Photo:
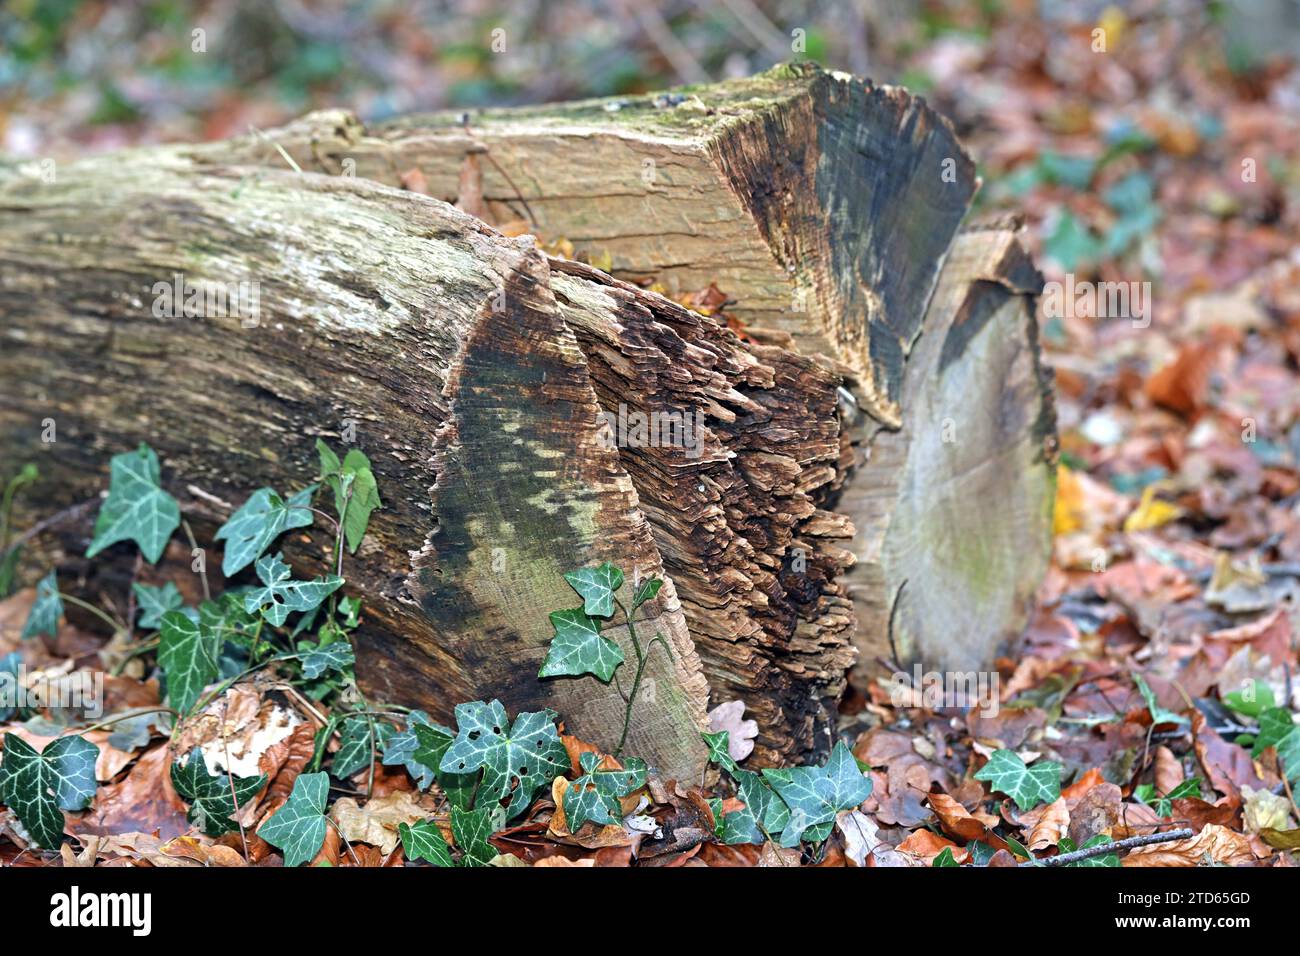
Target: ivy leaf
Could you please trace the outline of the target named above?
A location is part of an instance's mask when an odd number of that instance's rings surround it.
[[[158,629],[162,615],[168,611],[180,609],[184,603],[183,597],[174,582],[169,581],[160,587],[137,583],[132,585],[140,611],[139,626],[145,629]]]
[[[423,711],[412,711],[408,715],[406,728],[393,734],[386,745],[382,762],[386,765],[403,765],[421,790],[426,789],[436,780],[451,804],[463,808],[469,807],[477,780],[477,773],[458,774],[442,772],[438,769],[442,758],[454,739],[454,732],[439,724],[433,723]]]
[[[954,858],[951,847],[945,846],[935,857],[932,862],[932,867],[944,868],[951,867],[958,867],[959,865]]]
[[[838,811],[856,807],[870,796],[873,783],[859,768],[851,752],[843,742],[838,742],[824,767],[800,767],[777,770],[763,769],[763,777],[789,808],[790,817],[782,833],[781,845],[787,847],[796,847],[808,830],[811,839],[819,838],[823,828],[828,833]]]
[[[311,525],[314,518],[309,508],[316,486],[312,485],[285,501],[272,488],[266,487],[257,490],[230,518],[216,533],[215,540],[228,542],[223,557],[222,570],[224,575],[229,576],[254,562],[284,531]]]
[[[343,579],[336,574],[307,581],[291,580],[291,570],[280,554],[262,556],[255,564],[256,573],[264,586],[260,588],[253,587],[245,597],[245,609],[250,613],[261,611],[266,620],[274,626],[282,626],[291,611],[312,611],[343,584]]]
[[[262,824],[257,832],[261,837],[284,852],[284,866],[293,867],[309,861],[318,853],[324,841],[328,824],[324,814],[328,792],[328,774],[321,772],[301,775],[296,779],[290,796],[284,805]]]
[[[372,753],[379,753],[395,731],[389,723],[369,717],[349,717],[343,721],[340,731],[340,747],[333,757],[332,772],[337,779],[344,779],[371,765]],[[375,739],[372,750],[372,734]]]
[[[729,845],[746,844],[763,844],[773,835],[781,833],[787,826],[790,816],[790,809],[784,802],[767,784],[759,772],[738,770],[733,775],[736,781],[738,798],[746,805],[741,809],[728,814],[724,819],[723,841]]]
[[[450,730],[437,725],[433,725],[425,712],[416,710],[408,713],[406,727],[395,732],[389,739],[384,749],[382,763],[386,766],[404,766],[420,790],[425,790],[433,783],[438,764],[445,749],[437,755],[437,759],[427,765],[413,758],[420,743],[414,727],[421,724],[433,726],[445,735],[446,745],[449,746],[454,735]]]
[[[991,789],[1005,794],[1013,799],[1021,811],[1027,811],[1042,803],[1051,803],[1060,796],[1060,779],[1061,765],[1051,761],[1038,761],[1028,767],[1018,754],[1010,750],[999,750],[994,752],[985,766],[973,776],[977,780],[989,782]]]
[[[337,672],[342,673],[353,666],[355,662],[354,649],[346,639],[308,649],[295,655],[301,659],[304,677],[311,681],[328,672]]]
[[[1187,725],[1189,722],[1187,718],[1166,709],[1159,705],[1155,694],[1146,681],[1141,675],[1136,673],[1132,675],[1145,702],[1154,726],[1170,723],[1180,725]]]
[[[113,544],[127,540],[134,540],[150,564],[157,563],[171,535],[180,524],[179,506],[174,498],[161,489],[159,461],[155,453],[147,444],[141,443],[137,450],[114,456],[110,464],[110,491],[99,512],[94,529],[94,537],[85,555],[88,559]]]
[[[4,739],[3,761],[0,765],[0,801],[16,813],[24,828],[38,845],[51,851],[61,845],[65,822],[62,811],[85,810],[96,792],[95,765],[100,751],[95,745],[76,735],[60,737],[49,744],[41,753],[16,734],[6,733]]]
[[[58,590],[56,572],[50,571],[37,585],[35,598],[21,634],[22,639],[30,639],[43,633],[56,638],[59,621],[63,614],[63,603]]]
[[[663,581],[656,577],[650,577],[644,581],[636,592],[633,603],[634,609],[654,598],[662,587]]]
[[[549,648],[547,656],[539,672],[539,677],[574,676],[591,673],[606,684],[610,681],[616,669],[624,660],[623,652],[616,642],[601,636],[598,622],[581,608],[551,612],[550,619],[556,631]]]
[[[209,771],[200,749],[196,746],[189,755],[187,761],[176,761],[171,768],[172,783],[178,794],[191,805],[187,815],[188,821],[198,827],[208,836],[217,837],[239,829],[238,823],[232,819],[240,807],[257,794],[267,782],[266,776],[234,777],[225,773],[213,775]]]
[[[646,784],[646,764],[638,758],[628,758],[622,770],[600,770],[601,758],[593,753],[585,752],[580,755],[580,766],[585,773],[570,784],[564,795],[564,810],[569,832],[576,832],[588,819],[603,824],[616,824],[622,819],[620,798],[628,795]]]
[[[1259,731],[1252,750],[1252,756],[1257,757],[1270,747],[1275,747],[1280,766],[1289,782],[1300,780],[1300,728],[1294,722],[1291,714],[1286,708],[1274,707],[1263,711],[1259,717]]]
[[[407,860],[425,860],[439,867],[454,867],[450,849],[438,826],[430,820],[419,820],[413,826],[403,822],[398,824],[398,832]]]
[[[584,610],[587,615],[599,617],[609,617],[613,615],[615,607],[615,594],[622,587],[624,580],[623,571],[607,561],[596,567],[580,569],[566,573],[564,577],[570,584],[584,599]]]
[[[377,485],[367,456],[358,449],[349,450],[342,462],[323,440],[317,439],[317,448],[321,464],[322,478],[334,493],[336,513],[342,516],[343,529],[349,552],[355,553],[366,531],[371,512],[382,507],[377,491]]]
[[[700,733],[707,747],[710,762],[714,763],[734,776],[738,772],[739,767],[735,760],[730,756],[729,747],[729,731],[724,730],[714,733]]]
[[[455,843],[462,853],[462,866],[487,866],[498,853],[490,841],[490,837],[505,823],[500,807],[466,810],[453,806],[450,815],[450,821]]]
[[[188,713],[199,699],[205,688],[216,680],[219,674],[218,661],[220,642],[213,632],[181,611],[167,611],[161,616],[158,662],[165,674],[167,685],[167,697],[172,706],[183,715]]]
[[[491,800],[500,801],[510,793],[512,782],[518,781],[505,818],[510,819],[527,809],[535,793],[569,768],[569,758],[554,724],[555,714],[550,711],[520,713],[511,727],[504,706],[495,698],[489,705],[479,701],[457,705],[455,709],[458,731],[457,737],[443,755],[439,767],[442,772],[467,773],[483,768],[481,793]]]
[[[1120,867],[1121,862],[1117,853],[1108,853],[1065,864],[1069,867]],[[1103,834],[1098,834],[1087,841],[1080,849],[1086,849],[1113,842],[1110,836]],[[1059,846],[1061,853],[1072,852],[1075,848],[1073,842],[1066,838],[1061,838]]]

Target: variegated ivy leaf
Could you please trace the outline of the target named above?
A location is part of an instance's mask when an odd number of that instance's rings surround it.
[[[57,849],[61,844],[65,822],[62,811],[84,810],[93,798],[96,790],[95,767],[99,752],[98,747],[79,736],[65,736],[52,741],[41,753],[15,734],[9,733],[4,736],[3,761],[0,765],[0,801],[16,813],[26,831],[38,845],[46,849]]]
[[[256,572],[264,587],[252,587],[245,597],[245,608],[250,613],[261,612],[267,621],[274,626],[281,626],[292,611],[311,611],[342,585],[343,579],[336,574],[307,581],[291,580],[291,570],[280,554],[262,556],[255,564]]]
[[[634,608],[638,607],[644,603],[654,598],[662,587],[663,581],[656,577],[651,577],[642,582],[635,595],[633,603]]]
[[[624,581],[623,572],[608,561],[596,567],[580,569],[566,573],[564,577],[570,584],[584,599],[584,610],[587,615],[606,618],[613,615],[615,607],[615,594],[621,588]]]
[[[139,627],[146,629],[157,629],[160,625],[161,617],[165,612],[180,609],[184,603],[183,597],[174,582],[169,581],[159,587],[138,583],[133,584],[133,589],[140,612]]]
[[[302,662],[303,676],[309,680],[313,680],[328,672],[344,672],[353,666],[355,661],[354,651],[350,643],[345,638],[334,642],[299,652],[297,655]]]
[[[217,679],[220,641],[210,629],[181,611],[166,611],[160,619],[158,661],[166,678],[168,702],[182,715],[187,714],[199,699],[205,688]]]
[[[767,784],[760,773],[738,769],[732,773],[737,785],[737,796],[744,805],[742,809],[727,814],[723,819],[719,834],[723,841],[730,845],[745,844],[762,844],[780,834],[787,826],[791,812],[784,802]]]
[[[253,777],[232,777],[228,773],[210,774],[200,748],[196,746],[185,761],[178,760],[171,766],[171,777],[173,785],[179,795],[191,805],[186,818],[210,837],[217,837],[238,830],[240,825],[231,818],[238,813],[239,808],[258,793],[268,780],[263,774]]]
[[[215,599],[202,601],[198,610],[197,619],[203,629],[215,639],[219,649],[226,640],[242,646],[249,646],[257,624],[257,618],[246,610],[240,595],[232,591],[227,591]],[[183,607],[181,611],[194,620],[196,614]]]
[[[1108,853],[1064,864],[1068,867],[1118,867],[1122,865],[1118,855],[1114,853]],[[1076,848],[1072,840],[1067,837],[1061,838],[1058,846],[1060,853],[1064,854],[1079,849],[1087,849],[1113,842],[1110,836],[1103,834],[1098,834],[1090,839],[1081,847]]]
[[[461,866],[487,866],[498,853],[490,841],[490,837],[504,826],[506,818],[499,806],[470,810],[465,810],[453,806],[450,813],[450,821],[454,840],[462,855]]]
[[[564,795],[564,809],[567,826],[570,832],[576,832],[588,819],[603,824],[615,824],[622,818],[620,798],[628,795],[646,784],[646,764],[638,758],[628,758],[622,770],[600,770],[601,758],[591,752],[583,752],[579,759],[584,774],[570,784]]]
[[[328,790],[328,774],[322,773],[301,774],[296,780],[290,796],[284,805],[261,825],[257,834],[284,852],[284,866],[293,867],[309,861],[318,853],[324,841],[328,824],[325,813]]]
[[[457,705],[455,711],[458,728],[457,736],[440,761],[439,769],[444,772],[463,774],[483,769],[480,795],[490,800],[500,801],[510,794],[512,783],[517,783],[505,817],[510,819],[527,809],[535,793],[569,768],[569,758],[554,724],[555,714],[550,711],[520,713],[511,727],[505,709],[498,699],[489,704],[479,701]]]
[[[973,776],[977,780],[989,782],[992,790],[1004,793],[1015,801],[1020,810],[1027,811],[1042,803],[1051,803],[1060,796],[1060,780],[1061,764],[1050,761],[1039,760],[1028,767],[1018,754],[1010,750],[998,750],[992,754],[987,764]]]
[[[110,464],[110,491],[97,516],[93,539],[86,553],[87,558],[120,541],[134,540],[149,563],[157,563],[171,535],[180,524],[179,506],[174,498],[161,489],[159,461],[155,453],[147,444],[141,443],[137,450],[114,456]]]
[[[381,752],[395,731],[388,722],[367,716],[345,718],[340,728],[340,747],[334,756],[331,767],[335,778],[344,779],[369,766],[373,757]]]
[[[857,807],[871,795],[872,781],[863,774],[851,752],[842,741],[833,748],[826,765],[762,771],[764,779],[788,807],[790,816],[782,832],[781,845],[795,848],[806,835],[810,839],[821,839],[828,833],[839,811]]]
[[[230,518],[216,533],[215,540],[227,542],[222,563],[223,574],[229,576],[257,560],[284,531],[312,525],[313,517],[309,507],[317,486],[313,485],[297,493],[285,501],[272,488],[266,487],[257,490]]]
[[[714,733],[702,733],[701,735],[706,744],[710,761],[733,775],[738,771],[738,763],[730,756],[729,747],[729,731],[724,730]]]
[[[1259,730],[1252,749],[1252,756],[1257,757],[1270,747],[1275,747],[1279,763],[1288,781],[1295,782],[1300,779],[1300,726],[1296,725],[1290,712],[1286,708],[1276,707],[1264,710],[1259,716]]]
[[[406,727],[395,732],[384,748],[382,763],[386,766],[404,766],[420,790],[425,790],[432,784],[442,755],[454,736],[453,731],[432,723],[425,712],[416,710],[408,713]],[[446,744],[431,763],[427,765],[415,759],[414,755],[420,743],[414,727],[421,724],[428,725],[439,730],[445,739]]]
[[[617,642],[601,636],[599,622],[579,608],[553,612],[549,616],[556,633],[548,650],[547,656],[539,672],[539,677],[576,676],[591,673],[607,684],[625,657]]]
[[[450,849],[439,827],[432,820],[420,820],[412,825],[403,822],[398,824],[398,833],[401,840],[406,860],[425,860],[439,867],[451,867],[455,865],[452,858]]]
[[[434,777],[451,804],[465,810],[473,799],[478,776],[476,772],[462,773],[446,772],[439,769],[443,758],[454,740],[454,734],[447,728],[427,720],[417,723],[413,721],[408,725],[415,740],[409,761],[422,769],[432,771]]]
[[[50,571],[37,585],[35,598],[21,634],[21,639],[29,639],[44,633],[52,637],[57,636],[58,623],[63,614],[63,604],[58,589],[55,571]]]

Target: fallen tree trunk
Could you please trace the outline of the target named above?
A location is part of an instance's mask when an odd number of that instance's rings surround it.
[[[99,443],[61,460],[52,483],[63,503],[95,484],[104,457],[149,434],[161,414],[177,432],[152,441],[181,478],[196,471],[230,498],[313,471],[308,433],[334,434],[345,417],[377,431],[393,451],[380,482],[402,482],[402,500],[376,518],[380,549],[360,561],[364,587],[385,602],[360,650],[359,674],[375,693],[445,714],[458,699],[496,694],[516,708],[545,695],[579,732],[601,741],[620,702],[612,694],[540,687],[532,676],[548,632],[545,612],[571,603],[558,571],[606,557],[672,578],[663,613],[679,641],[684,619],[715,702],[741,697],[760,724],[756,762],[800,760],[828,747],[850,665],[888,656],[943,667],[982,665],[1021,625],[1045,561],[1051,490],[1052,416],[1037,358],[1027,261],[1012,269],[1014,237],[1007,229],[966,232],[948,249],[975,186],[971,165],[942,121],[906,93],[800,67],[683,94],[408,120],[367,131],[343,112],[316,113],[284,129],[224,143],[134,151],[108,161],[135,170],[114,175],[93,162],[61,169],[58,187],[8,186],[2,216],[30,219],[0,245],[0,290],[26,319],[10,329],[0,371],[24,388],[21,402],[0,402],[0,440],[19,462],[36,454],[32,417],[43,402]],[[272,315],[288,315],[292,343],[238,352],[223,372],[255,411],[224,417],[198,442],[192,415],[220,416],[221,402],[192,356],[218,353],[145,321],[123,297],[178,270],[202,280],[261,276]],[[304,168],[417,186],[513,230],[532,229],[642,285],[655,278],[675,295],[718,282],[741,332],[575,261],[542,259],[413,197],[286,172],[285,156]],[[683,732],[704,706],[702,675],[688,652],[675,673],[655,676],[677,711],[631,743],[653,761],[676,770],[699,758]],[[519,273],[554,328],[545,336],[497,315],[439,319],[441,296],[482,311],[486,286]],[[38,315],[52,304],[73,328],[93,327],[112,350],[51,377]],[[500,437],[517,414],[545,449],[575,463],[553,491],[564,519],[523,527],[519,516],[552,492],[518,477],[544,473],[531,446]],[[627,414],[697,415],[698,442],[632,443],[596,423],[597,406],[617,428]],[[528,580],[548,583],[521,602],[483,562],[516,564],[519,554],[537,559]],[[121,234],[136,256],[130,284],[95,257]],[[301,327],[326,320],[325,374],[312,370]],[[156,377],[110,401],[100,381],[136,366]],[[158,379],[158,361],[185,355],[188,379]],[[586,391],[563,408],[550,401],[555,380]],[[246,459],[236,480],[215,459],[216,448]],[[168,217],[194,236],[165,247]],[[177,391],[155,412],[151,392],[160,380]],[[59,346],[80,355],[88,339],[62,336]],[[156,194],[147,179],[152,166],[169,171]],[[562,353],[563,376],[545,364],[550,351]],[[419,433],[437,434],[431,461]],[[485,544],[502,519],[511,533]],[[100,211],[83,223],[77,202]],[[328,208],[298,214],[324,196]]]
[[[622,722],[622,700],[593,679],[540,681],[535,677],[551,635],[547,612],[575,605],[562,572],[607,558],[645,575],[662,573],[661,561],[617,453],[601,438],[596,400],[578,343],[557,310],[546,260],[527,243],[510,241],[441,203],[361,182],[288,173],[195,167],[181,158],[154,156],[146,163],[119,156],[64,167],[56,185],[12,177],[0,187],[0,379],[0,447],[8,464],[35,461],[43,474],[26,505],[44,515],[103,488],[107,457],[147,440],[159,453],[167,485],[192,513],[212,513],[212,497],[237,503],[262,484],[289,492],[312,480],[315,436],[336,436],[350,418],[377,474],[385,506],[373,516],[366,546],[345,567],[351,588],[366,602],[358,675],[373,698],[426,707],[446,719],[460,701],[498,696],[512,710],[553,706],[577,733],[612,747]],[[653,655],[653,691],[637,708],[629,745],[670,775],[698,774],[704,761],[699,736],[707,690],[671,581],[652,605],[653,625],[670,640],[673,656]],[[177,272],[190,284],[260,282],[257,325],[244,328],[240,316],[158,317],[150,303]],[[325,532],[287,548],[298,564],[318,572],[329,545]],[[67,544],[64,568],[76,569],[88,527]],[[43,420],[55,422],[57,441],[42,444]]]
[[[976,187],[972,164],[944,121],[908,93],[799,65],[777,68],[759,77],[673,93],[536,107],[409,117],[368,129],[342,110],[316,113],[271,134],[191,149],[198,160],[282,164],[273,142],[306,168],[359,176],[427,191],[501,225],[573,244],[576,253],[629,280],[656,279],[674,296],[717,283],[749,338],[789,344],[846,374],[844,456],[832,485],[812,500],[847,519],[815,525],[834,534],[857,529],[847,547],[858,562],[848,581],[857,619],[858,674],[863,678],[881,657],[948,670],[989,666],[996,649],[1023,630],[1033,593],[1046,568],[1054,487],[1055,427],[1047,374],[1039,362],[1033,303],[1037,277],[1008,226],[957,231]],[[738,661],[701,646],[710,680],[740,691],[754,678],[733,679]],[[805,627],[804,647],[829,638],[821,661],[838,661],[834,628]],[[708,633],[715,609],[688,605],[692,633]],[[805,549],[795,546],[782,555],[785,576]],[[783,664],[798,674],[808,659],[795,654]],[[803,719],[816,722],[826,711],[809,707]]]

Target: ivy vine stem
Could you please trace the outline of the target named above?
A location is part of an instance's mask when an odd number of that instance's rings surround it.
[[[623,613],[637,660],[637,666],[630,692],[624,696],[625,704],[625,711],[622,730],[619,742],[614,754],[615,759],[620,758],[628,737],[634,704],[643,678],[649,651],[655,643],[663,641],[662,635],[657,635],[644,650],[638,639],[632,615],[640,605],[634,602],[631,613],[616,596],[614,601]]]

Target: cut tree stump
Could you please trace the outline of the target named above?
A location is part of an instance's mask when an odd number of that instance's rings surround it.
[[[27,503],[45,513],[100,486],[107,457],[145,439],[161,451],[166,477],[233,502],[262,484],[296,489],[315,472],[312,440],[356,419],[359,445],[375,462],[386,507],[371,520],[376,542],[352,560],[353,581],[371,602],[357,670],[370,693],[446,716],[459,700],[498,695],[513,709],[547,703],[580,735],[606,745],[622,701],[593,680],[541,682],[534,676],[550,634],[545,612],[575,603],[559,572],[605,559],[671,579],[655,609],[679,652],[655,673],[655,697],[639,707],[629,750],[682,777],[699,771],[698,726],[705,704],[740,698],[761,727],[753,764],[805,761],[829,749],[847,676],[882,658],[946,669],[988,666],[997,647],[1021,630],[1047,559],[1055,428],[1032,315],[1037,277],[1008,224],[957,231],[978,183],[949,126],[917,97],[799,65],[746,80],[666,94],[522,109],[414,117],[368,129],[340,110],[312,114],[284,128],[221,143],[151,148],[60,167],[58,184],[0,178],[0,306],[12,319],[2,333],[0,409],[0,447],[14,463],[35,459],[49,478]],[[261,281],[263,318],[253,336],[232,320],[154,320],[148,290],[178,271],[192,281]],[[642,412],[701,423],[697,442],[630,442],[607,427]],[[606,269],[541,254],[411,191],[447,200],[512,234],[532,233]],[[703,316],[643,287],[656,282],[673,298],[714,285],[726,294],[728,322]],[[174,489],[197,518],[225,519],[205,498]],[[38,423],[58,419],[60,444],[42,448]]]
[[[717,284],[750,338],[790,345],[845,374],[845,453],[834,493],[817,504],[844,517],[817,527],[857,536],[842,543],[858,561],[847,579],[857,618],[858,677],[863,680],[881,658],[949,671],[988,667],[996,651],[1022,631],[1048,559],[1056,448],[1049,375],[1040,362],[1033,303],[1041,282],[1007,223],[957,232],[976,188],[973,166],[948,125],[918,98],[804,64],[777,68],[755,78],[668,93],[534,107],[408,117],[368,129],[343,110],[316,113],[271,134],[194,148],[199,160],[283,164],[272,142],[308,168],[409,186],[455,203],[507,229],[533,231],[629,280],[655,279],[675,296]],[[733,679],[736,659],[700,644],[711,682],[741,691],[750,678]],[[686,604],[693,634],[708,633],[713,615]],[[805,628],[804,641],[815,644],[828,632]],[[802,657],[786,665],[798,674]]]

